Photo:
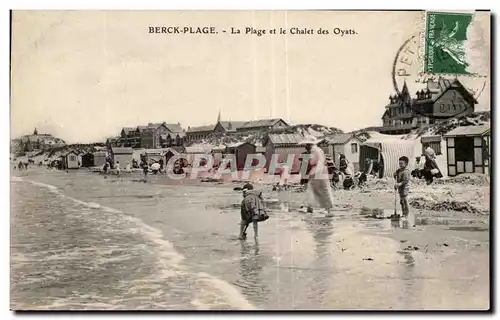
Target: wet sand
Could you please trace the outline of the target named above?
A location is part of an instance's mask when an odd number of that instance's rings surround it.
[[[148,266],[165,275],[175,271],[194,276],[188,280],[179,282],[175,287],[203,285],[203,294],[196,296],[186,288],[174,291],[185,298],[172,307],[178,309],[375,309],[407,310],[430,309],[489,309],[489,228],[488,215],[451,212],[431,212],[412,210],[414,217],[406,224],[364,217],[360,212],[363,206],[394,211],[392,189],[361,191],[338,191],[334,193],[336,208],[333,218],[326,218],[320,213],[301,213],[296,210],[305,199],[305,193],[272,192],[269,186],[262,185],[271,218],[259,226],[260,240],[256,242],[250,229],[246,241],[237,240],[241,194],[232,190],[237,184],[200,183],[191,181],[181,185],[171,185],[160,176],[151,176],[147,183],[139,182],[140,174],[106,177],[80,171],[46,173],[45,169],[34,169],[25,173],[15,172],[23,181],[12,181],[22,190],[32,181],[54,186],[61,195],[95,206],[89,211],[112,207],[112,217],[131,217],[130,223],[142,226],[138,228],[116,225],[121,230],[155,239],[155,252],[141,270]],[[117,297],[128,293],[127,308],[168,309],[167,296],[162,303],[150,304],[145,302],[153,294],[159,302],[169,289],[169,277],[148,287],[148,282],[142,283],[143,291],[137,289],[138,276],[127,275],[118,286],[106,292],[108,303],[98,304],[92,300],[89,288],[74,286],[67,282],[77,294],[69,306],[86,309],[110,309],[119,305]],[[12,305],[30,309],[29,296],[38,295],[37,308],[69,307],[65,304],[53,305],[48,288],[39,292],[31,289],[28,282],[22,294],[13,295]],[[89,276],[97,277],[108,271],[106,266],[88,270]],[[34,203],[33,215],[45,205],[41,196],[40,203]],[[18,248],[11,265],[18,263],[22,249]],[[19,238],[28,243],[33,235],[26,233]],[[41,268],[22,272],[48,273]],[[65,216],[68,212],[63,205],[58,215]],[[44,225],[36,225],[32,229],[43,232]],[[61,286],[55,274],[54,286]],[[452,186],[456,196],[461,188]],[[99,283],[94,283],[93,291],[99,290]],[[34,185],[41,190],[47,187]]]

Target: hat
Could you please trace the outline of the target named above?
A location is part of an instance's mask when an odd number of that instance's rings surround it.
[[[248,183],[244,185],[242,190],[245,192],[245,191],[252,190],[254,189],[253,185],[249,183]]]
[[[303,145],[307,145],[307,144],[311,145],[315,145],[319,143],[321,141],[319,140],[313,136],[308,136],[306,137],[297,144]]]

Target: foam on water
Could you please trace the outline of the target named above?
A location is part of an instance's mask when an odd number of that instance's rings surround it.
[[[224,300],[233,308],[245,310],[252,310],[256,309],[241,293],[237,288],[222,280],[207,273],[196,273],[190,272],[186,266],[181,264],[185,257],[178,253],[175,249],[172,243],[164,239],[161,231],[147,224],[138,218],[127,214],[119,210],[92,202],[88,202],[74,198],[63,193],[60,189],[55,186],[35,181],[27,180],[31,184],[46,188],[51,192],[87,208],[96,209],[120,216],[120,218],[131,223],[137,227],[136,231],[141,234],[156,247],[154,251],[157,260],[163,267],[159,273],[155,275],[154,279],[138,279],[129,283],[129,292],[140,292],[144,287],[145,283],[149,283],[148,288],[153,288],[163,281],[169,278],[188,275],[195,278],[197,282],[208,286],[212,289],[203,289],[203,285],[196,293],[198,296],[191,300],[192,305],[201,309],[210,309],[213,305],[211,302],[205,301],[198,295],[205,292],[204,296],[214,295],[213,289],[220,293]],[[74,249],[70,252],[66,250],[50,256],[46,259],[59,259],[63,260],[74,257],[79,257],[83,251],[93,249],[83,248],[78,249]],[[85,304],[76,304],[70,301],[64,301],[59,299],[51,304],[49,308],[69,307],[68,303],[76,309],[80,309],[85,308]],[[118,262],[126,259],[126,255],[117,257],[103,257],[108,254],[112,254],[114,249],[109,249],[98,253],[104,258],[101,262]],[[111,304],[101,307],[109,309],[113,307]],[[221,296],[215,296],[211,300],[219,300]],[[173,306],[162,305],[162,307],[171,309]],[[93,301],[92,308],[99,307]],[[11,180],[15,181],[24,181],[20,178]]]

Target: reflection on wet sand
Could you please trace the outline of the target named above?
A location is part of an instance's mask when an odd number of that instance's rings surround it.
[[[314,257],[313,266],[316,270],[312,278],[310,283],[307,287],[308,291],[308,298],[313,301],[317,301],[322,307],[325,303],[325,299],[329,289],[329,278],[327,270],[329,269],[329,252],[331,245],[329,239],[333,232],[332,220],[329,218],[314,218],[310,216],[306,216],[303,220],[305,223],[307,228],[311,234],[314,241]]]
[[[415,272],[415,261],[412,251],[403,251],[405,250],[397,252],[404,257],[404,262],[400,264],[401,268],[400,269],[401,277],[403,281],[403,291],[400,296],[402,308],[405,309],[415,308],[415,303],[418,303],[419,299],[415,299],[415,297],[419,297],[420,291],[416,284],[414,280],[416,275]]]
[[[267,295],[271,292],[265,281],[262,281],[261,274],[266,260],[264,256],[260,254],[259,243],[257,239],[253,244],[249,243],[246,241],[241,241],[241,253],[239,277],[235,284],[240,287],[243,294],[255,303],[261,303],[267,300]]]

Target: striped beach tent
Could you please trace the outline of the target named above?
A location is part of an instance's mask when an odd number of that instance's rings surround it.
[[[360,165],[364,168],[366,159],[371,159],[377,161],[381,164],[381,169],[379,173],[379,177],[392,177],[394,173],[399,167],[399,159],[402,155],[408,157],[409,161],[408,168],[410,171],[414,169],[414,160],[417,155],[415,145],[419,141],[412,139],[405,140],[400,138],[386,137],[380,135],[369,139],[362,144],[360,150]]]

